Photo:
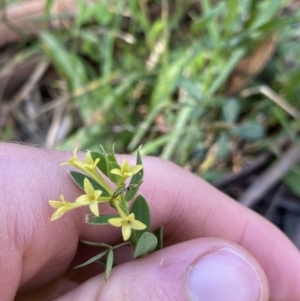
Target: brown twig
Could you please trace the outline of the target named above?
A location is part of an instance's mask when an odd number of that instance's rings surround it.
[[[273,185],[277,183],[285,174],[287,172],[300,160],[300,150],[297,146],[292,146],[269,168],[265,172],[247,189],[239,200],[239,202],[248,207],[252,206],[267,193],[269,189],[273,187]]]
[[[1,113],[1,117],[0,128],[4,125],[9,114],[10,113],[12,113],[18,118],[19,115],[16,114],[17,108],[22,101],[28,97],[28,96],[37,84],[47,69],[49,65],[49,61],[41,61],[36,67],[35,69],[27,81],[22,87],[12,100],[12,102],[8,105],[4,107]]]
[[[10,106],[10,111],[13,112],[20,103],[27,97],[37,84],[40,80],[49,66],[49,62],[50,61],[42,60],[36,67],[32,74],[31,75],[28,80],[14,97]]]
[[[225,187],[236,181],[241,179],[252,173],[258,169],[266,164],[272,156],[271,153],[264,153],[253,160],[250,164],[246,166],[238,172],[231,173],[224,177],[224,178],[213,184],[216,187],[220,189]]]
[[[45,147],[52,149],[55,145],[57,141],[58,137],[58,134],[62,123],[63,115],[63,111],[64,113],[66,102],[64,106],[57,106],[54,111],[53,116],[47,135],[45,143]]]

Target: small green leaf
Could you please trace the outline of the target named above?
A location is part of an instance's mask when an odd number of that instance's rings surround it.
[[[104,225],[105,224],[109,224],[108,220],[111,218],[115,218],[120,216],[116,215],[100,215],[99,217],[95,217],[91,219],[90,224],[100,224]]]
[[[226,10],[226,6],[224,3],[220,3],[220,4],[215,6],[211,9],[205,14],[201,14],[201,17],[195,19],[192,26],[192,32],[199,32],[197,31],[204,29],[202,28],[207,28],[210,22],[215,22],[214,20],[218,18],[224,11],[225,8]]]
[[[244,124],[238,125],[231,130],[231,133],[242,138],[249,140],[254,140],[262,138],[264,135],[264,129],[260,124],[253,122],[245,122]]]
[[[229,100],[224,100],[223,108],[222,112],[224,120],[229,123],[233,123],[236,122],[239,116],[240,110],[240,106],[236,99],[227,99]]]
[[[101,25],[107,26],[113,19],[113,14],[108,10],[109,5],[102,3],[97,3],[97,4],[92,6],[94,9],[94,17],[97,22]]]
[[[156,230],[153,234],[156,236],[157,240],[157,245],[155,249],[155,251],[159,250],[163,248],[163,227],[160,227],[160,228]]]
[[[279,12],[282,5],[283,0],[274,0],[270,1],[266,1],[266,4],[269,4],[264,6],[264,9],[259,10],[259,11],[251,27],[254,30],[260,27],[265,24],[271,20],[277,19],[276,16]],[[253,1],[254,5],[258,7],[256,1]]]
[[[107,175],[110,180],[114,183],[116,184],[120,183],[121,177],[120,177],[117,175],[111,173],[111,170],[116,168],[119,169],[120,169],[120,168],[119,164],[114,162],[115,161],[108,160],[107,163],[107,171],[108,169]]]
[[[102,195],[100,196],[109,196],[108,192],[106,191],[104,187],[103,187],[98,183],[91,178],[81,173],[73,171],[68,172],[70,173],[71,177],[74,181],[80,188],[84,190],[84,179],[87,178],[91,183],[95,190],[100,190],[102,191]]]
[[[108,154],[105,150],[101,144],[100,147],[103,153],[91,151],[91,155],[94,161],[98,158],[100,159],[100,160],[97,165],[97,166],[103,174],[107,176],[112,182],[117,184],[122,179],[115,174],[111,174],[111,170],[115,168],[121,169],[117,161],[114,150],[114,146],[113,146],[110,154]]]
[[[100,253],[93,257],[87,261],[81,264],[74,267],[74,269],[76,269],[87,265],[99,260],[101,258],[105,255],[106,255],[109,250],[107,250],[105,251]]]
[[[298,18],[294,16],[292,17],[278,18],[271,20],[260,27],[257,29],[265,33],[268,32],[273,32],[278,30],[282,30],[283,28],[287,28],[287,26],[292,26],[293,23],[296,23]]]
[[[114,145],[112,148],[112,153],[108,155],[104,148],[103,148],[101,144],[100,147],[102,151],[102,153],[98,152],[91,152],[91,157],[92,155],[93,160],[99,158],[100,160],[97,165],[97,166],[101,171],[101,172],[109,178],[113,183],[118,183],[119,179],[121,178],[111,173],[110,171],[115,168],[120,168],[114,153]]]
[[[145,224],[147,225],[147,229],[145,229],[145,231],[149,231],[150,227],[150,212],[148,204],[144,197],[141,195],[139,195],[135,200],[131,208],[131,213],[134,213],[135,217],[135,219],[139,220]]]
[[[108,155],[109,160],[117,164],[118,164],[118,163],[115,153],[115,144],[113,144],[111,150],[111,154]]]
[[[153,234],[149,232],[144,232],[138,241],[136,247],[135,246],[134,258],[136,258],[151,252],[155,249],[158,243],[157,237]]]
[[[128,202],[134,197],[138,190],[140,185],[141,185],[144,173],[143,168],[138,172],[138,173],[133,176],[130,182],[129,186],[134,185],[132,186],[137,185],[135,188],[128,190],[125,197],[126,197],[126,201],[128,201]],[[141,151],[141,147],[139,147],[137,152],[137,156],[136,165],[142,164]]]
[[[228,146],[230,141],[229,138],[228,134],[226,132],[222,132],[218,135],[217,142],[216,141],[218,149],[217,152],[219,158],[223,158],[229,155],[229,150]]]
[[[107,281],[110,275],[113,265],[113,261],[114,257],[113,251],[111,248],[110,251],[109,250],[106,263],[105,274],[105,280]]]
[[[150,212],[148,204],[144,197],[142,195],[138,195],[133,204],[130,211],[132,213],[134,213],[135,219],[136,219],[144,223],[147,227],[144,231],[143,229],[144,232],[150,230]],[[141,231],[139,231],[140,234],[144,233]]]
[[[107,156],[104,154],[98,152],[92,151],[90,153],[92,158],[94,161],[99,158],[100,160],[97,165],[97,166],[102,173],[107,176]]]
[[[146,225],[147,229],[135,231],[137,230],[132,230],[132,237],[134,242],[137,242],[143,233],[150,230],[150,211],[147,203],[144,197],[140,195],[139,195],[134,202],[131,208],[131,213],[134,213],[135,217],[135,219],[140,221]]]

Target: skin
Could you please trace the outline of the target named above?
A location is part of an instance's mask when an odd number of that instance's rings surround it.
[[[81,263],[100,250],[78,244],[78,240],[100,241],[111,244],[121,242],[120,229],[90,226],[84,222],[84,214],[88,212],[88,208],[82,208],[68,213],[56,221],[50,223],[50,217],[54,210],[48,204],[48,200],[59,200],[59,195],[63,193],[68,201],[72,201],[82,193],[69,178],[67,166],[61,167],[60,163],[68,160],[72,153],[52,151],[11,144],[0,143],[0,247],[0,273],[1,301],[18,300],[87,300],[169,300],[163,296],[173,294],[183,294],[178,300],[189,300],[183,289],[179,289],[177,273],[171,273],[174,277],[173,281],[162,284],[157,273],[169,273],[168,267],[177,262],[180,270],[189,265],[190,260],[218,248],[229,247],[241,253],[254,267],[262,282],[264,300],[279,301],[300,301],[300,259],[299,252],[283,233],[265,219],[226,196],[204,181],[169,162],[156,158],[144,158],[145,177],[141,192],[149,202],[152,218],[152,229],[164,226],[164,240],[167,248],[141,259],[130,262],[128,250],[122,250],[118,260],[121,264],[114,268],[111,278],[105,283],[103,275],[94,276],[101,271],[97,264],[78,272],[71,269],[76,264]],[[164,268],[155,270],[157,261]],[[141,271],[149,271],[146,277]],[[127,157],[132,164],[135,159]],[[105,213],[105,209],[100,207],[101,213]],[[149,287],[155,287],[154,293]]]

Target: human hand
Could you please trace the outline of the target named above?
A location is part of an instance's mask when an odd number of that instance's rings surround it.
[[[126,257],[128,253],[120,254],[119,262],[125,261],[113,269],[110,279],[105,283],[103,275],[96,275],[99,271],[99,266],[89,266],[81,270],[72,271],[73,264],[83,262],[85,257],[92,249],[78,245],[78,240],[100,241],[110,244],[114,244],[121,240],[120,230],[93,226],[84,223],[83,214],[84,208],[68,213],[62,218],[54,222],[49,222],[52,211],[48,204],[48,199],[55,199],[63,192],[67,200],[74,200],[80,193],[75,184],[70,180],[65,168],[60,167],[60,163],[70,156],[65,153],[9,144],[0,144],[0,230],[0,300],[7,301],[14,300],[16,292],[19,292],[15,300],[85,300],[89,301],[120,300],[204,300],[217,301],[221,300],[264,301],[300,301],[300,253],[287,238],[276,228],[263,218],[232,200],[202,180],[169,162],[154,158],[144,158],[145,174],[141,192],[149,202],[151,212],[153,229],[164,226],[164,240],[166,248],[140,259],[126,262],[122,257]]]

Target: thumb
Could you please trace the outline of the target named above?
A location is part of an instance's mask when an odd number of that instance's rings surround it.
[[[219,301],[229,300],[234,301],[267,301],[269,297],[268,286],[266,276],[257,262],[247,251],[236,245],[224,240],[212,238],[202,238],[193,240],[168,247],[143,258],[120,265],[114,268],[108,281],[104,282],[104,276],[100,275],[90,279],[74,290],[69,292],[57,300],[61,301],[72,300],[102,301],[107,300],[127,300],[136,301],[145,300],[149,301],[166,300],[179,300],[196,301],[200,300]]]

